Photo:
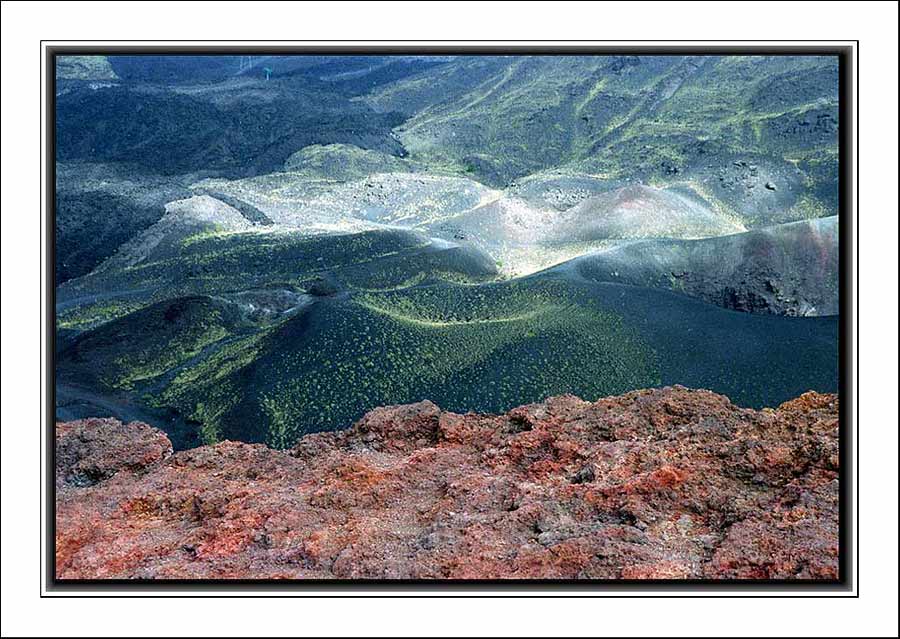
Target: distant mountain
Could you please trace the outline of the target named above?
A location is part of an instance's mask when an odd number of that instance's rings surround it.
[[[374,91],[366,100],[382,111],[407,113],[409,118],[399,129],[399,136],[413,157],[425,158],[435,165],[452,164],[473,172],[492,185],[504,185],[511,180],[550,167],[567,165],[606,176],[665,180],[682,175],[711,184],[735,156],[761,156],[758,170],[788,177],[795,166],[818,187],[815,198],[833,206],[836,196],[837,63],[835,58],[779,56],[604,56],[600,57],[524,56],[460,57],[448,63],[396,81]]]
[[[402,121],[397,114],[376,114],[364,105],[321,87],[293,84],[287,80],[247,79],[235,79],[226,84],[158,88],[148,85],[119,85],[100,88],[74,88],[57,99],[57,156],[60,161],[127,162],[161,174],[202,172],[214,175],[250,175],[278,170],[292,153],[310,144],[350,143],[402,156],[403,148],[390,131]]]
[[[342,92],[357,94],[367,92],[378,86],[447,62],[452,58],[443,56],[318,55],[256,55],[116,55],[96,58],[113,70],[119,78],[129,82],[167,85],[223,82],[238,76],[265,78],[267,68],[270,78],[301,77],[310,81],[324,81]],[[65,56],[60,58],[66,66],[74,56]]]
[[[447,59],[416,56],[169,56],[61,56],[57,63],[57,79],[65,82],[57,97],[57,143],[59,160],[124,161],[163,174],[198,172],[217,175],[251,175],[276,170],[293,153],[309,145],[343,143],[403,156],[406,152],[390,131],[404,120],[400,114],[376,112],[353,97],[412,74],[445,64]],[[79,80],[108,80],[103,83],[74,81]]]

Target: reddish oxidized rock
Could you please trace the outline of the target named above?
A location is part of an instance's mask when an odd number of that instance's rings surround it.
[[[172,453],[172,445],[164,433],[145,424],[136,422],[123,427],[119,420],[94,418],[57,424],[56,431],[56,476],[58,485],[69,484],[80,486],[92,485],[124,469],[140,471],[162,460]]]
[[[837,578],[838,559],[838,397],[808,393],[774,410],[742,410],[717,394],[678,387],[635,392],[590,403],[566,395],[497,416],[441,412],[432,402],[375,409],[347,431],[305,436],[291,452],[229,441],[171,455],[163,434],[143,424],[122,425],[112,420],[90,420],[58,425],[57,575],[61,578],[284,578],[529,579]],[[82,476],[86,467],[96,484],[68,479]]]

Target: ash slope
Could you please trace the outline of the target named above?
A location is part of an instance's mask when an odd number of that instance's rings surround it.
[[[592,281],[603,281],[670,289],[731,309],[749,312],[796,316],[837,315],[839,311],[839,282],[838,219],[834,216],[772,227],[743,233],[694,241],[658,240],[629,243],[599,253],[581,256],[562,265],[557,269],[572,271]]]
[[[176,453],[162,433],[143,424],[94,419],[57,424],[56,570],[60,579],[623,579],[794,579],[835,580],[838,575],[838,397],[808,393],[769,412],[740,409],[713,392],[675,387],[611,397],[590,403],[566,395],[497,416],[446,412],[429,402],[375,409],[347,431],[306,436],[287,452],[233,441]]]
[[[423,173],[404,161],[402,170],[387,156],[338,145],[310,147],[297,154],[291,170],[239,180],[209,179],[193,185],[193,192],[238,199],[251,205],[278,225],[312,233],[388,226],[412,229],[452,242],[471,243],[495,257],[508,277],[525,275],[578,256],[636,239],[694,239],[728,235],[816,216],[821,213],[782,208],[777,191],[765,189],[761,200],[773,212],[763,215],[728,206],[727,202],[691,180],[671,180],[665,187],[603,179],[583,173],[536,174],[504,189],[491,189],[468,176]]]

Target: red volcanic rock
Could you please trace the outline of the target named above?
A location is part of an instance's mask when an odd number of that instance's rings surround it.
[[[771,411],[736,408],[724,397],[705,391],[675,387],[635,392],[590,403],[570,396],[558,397],[499,416],[443,412],[431,402],[375,409],[347,431],[307,435],[290,452],[231,441],[172,454],[163,434],[143,424],[94,419],[57,425],[57,574],[59,578],[580,579],[682,579],[686,578],[835,579],[838,563],[838,397],[808,393]]]
[[[108,418],[102,419],[94,418],[57,424],[56,431],[56,471],[57,487],[66,484],[86,486],[108,478],[123,469],[140,471],[172,454],[172,445],[164,433],[145,424],[136,422],[124,427],[118,420]]]

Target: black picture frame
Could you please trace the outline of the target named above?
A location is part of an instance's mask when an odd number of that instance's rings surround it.
[[[46,354],[46,425],[40,453],[45,470],[41,495],[47,505],[40,533],[45,541],[43,585],[41,596],[101,597],[242,597],[275,596],[364,598],[386,596],[409,598],[432,597],[446,593],[458,597],[731,597],[844,597],[855,589],[858,598],[858,568],[854,565],[851,549],[858,532],[858,517],[852,530],[849,515],[858,498],[859,487],[854,473],[858,463],[858,441],[854,441],[851,425],[858,415],[853,374],[854,357],[853,292],[858,284],[858,265],[852,262],[858,236],[852,213],[857,198],[853,149],[859,144],[853,132],[853,81],[858,72],[858,45],[813,43],[703,44],[682,41],[670,44],[600,43],[594,45],[534,42],[529,44],[465,42],[420,44],[370,42],[306,42],[294,45],[235,42],[227,45],[184,44],[180,41],[161,41],[151,44],[93,44],[89,42],[42,44],[44,55],[45,91],[41,106],[44,110],[45,189],[47,222],[44,250],[44,283],[47,292],[45,324]],[[162,580],[158,581],[57,579],[55,561],[55,380],[56,360],[55,257],[56,152],[55,135],[56,58],[61,55],[114,55],[325,55],[694,55],[837,56],[839,73],[839,308],[839,466],[839,577],[835,580],[455,580]],[[644,590],[671,594],[642,595]],[[737,591],[741,594],[716,594],[722,590]],[[377,590],[378,594],[359,594],[363,591]],[[412,590],[422,590],[422,594],[408,594]],[[234,594],[235,589],[253,594]]]

